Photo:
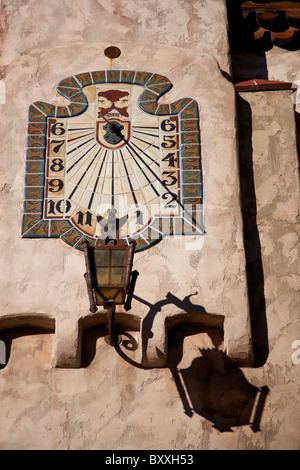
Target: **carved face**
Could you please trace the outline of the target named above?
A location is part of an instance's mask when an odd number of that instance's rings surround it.
[[[129,93],[125,91],[117,90],[109,90],[105,91],[98,92],[98,117],[105,116],[109,114],[111,116],[116,116],[120,115],[124,117],[129,117],[128,109],[129,103]]]

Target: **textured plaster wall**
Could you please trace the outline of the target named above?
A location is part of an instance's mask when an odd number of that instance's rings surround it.
[[[239,109],[243,139],[241,144],[242,195],[237,186],[236,129],[233,88],[222,76],[218,68],[230,73],[226,29],[226,14],[223,1],[77,1],[2,1],[2,76],[6,89],[6,102],[2,104],[1,149],[1,316],[8,316],[25,313],[49,314],[60,319],[60,326],[53,335],[53,321],[43,325],[49,331],[17,329],[2,332],[7,345],[7,366],[0,371],[1,416],[0,447],[6,449],[249,449],[299,448],[300,423],[299,390],[300,364],[292,363],[293,341],[300,339],[298,315],[299,285],[297,259],[299,195],[293,112],[287,91],[276,95],[246,94]],[[250,227],[257,230],[246,236],[248,245],[252,234],[257,249],[248,254],[248,270],[252,284],[249,289],[253,321],[255,359],[260,367],[242,369],[224,362],[222,329],[171,325],[167,339],[169,352],[166,368],[145,369],[129,363],[137,360],[139,336],[137,331],[127,332],[128,346],[114,350],[105,343],[103,327],[86,331],[81,345],[85,367],[78,369],[53,368],[53,356],[59,336],[62,346],[76,342],[76,335],[63,326],[74,313],[88,309],[82,256],[58,240],[22,240],[20,236],[28,105],[37,100],[66,105],[65,100],[57,95],[54,87],[63,78],[76,73],[109,68],[108,60],[103,55],[104,47],[112,44],[119,46],[123,52],[114,68],[148,70],[166,75],[175,85],[167,98],[171,101],[191,94],[201,104],[204,156],[204,172],[212,178],[206,178],[208,240],[214,240],[199,251],[190,250],[179,267],[171,256],[172,247],[183,251],[182,241],[172,241],[163,249],[161,244],[136,258],[141,278],[144,270],[148,275],[136,292],[151,301],[164,298],[169,291],[180,299],[198,291],[197,303],[203,303],[208,313],[232,315],[231,333],[240,338],[247,325],[245,270],[240,215],[236,204],[242,196],[246,215],[255,219]],[[253,181],[255,198],[247,201],[247,183]],[[136,314],[147,314],[146,307],[135,305]],[[155,275],[151,263],[161,264]],[[250,143],[253,153],[242,152]],[[254,133],[249,132],[249,114]],[[248,329],[244,341],[249,341]]]
[[[294,106],[291,99],[293,93],[289,90],[279,91],[240,93],[238,100],[238,111],[240,127],[240,162],[245,226],[246,230],[246,245],[248,249],[248,280],[253,289],[252,299],[253,309],[252,319],[257,361],[258,365],[266,361],[262,368],[248,370],[247,377],[255,384],[258,377],[263,378],[270,390],[269,399],[265,411],[265,425],[262,430],[259,448],[286,449],[299,449],[299,365],[295,353],[300,330],[298,309],[300,288],[299,267],[299,166],[296,148]],[[245,440],[244,445],[252,449],[257,441]]]

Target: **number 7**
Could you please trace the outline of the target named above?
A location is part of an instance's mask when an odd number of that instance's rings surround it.
[[[58,144],[54,146],[53,145],[53,149],[52,150],[56,153],[58,153],[60,149],[64,143],[65,141],[52,140],[50,143],[51,144]]]

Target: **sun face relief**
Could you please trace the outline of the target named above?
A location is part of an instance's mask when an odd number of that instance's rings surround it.
[[[145,73],[131,72],[126,72],[126,80],[122,81],[125,72],[119,72],[119,83],[110,82],[108,73],[102,75],[105,79],[98,82],[95,73],[81,75],[60,83],[58,89],[68,95],[72,102],[77,98],[85,99],[80,113],[70,113],[71,104],[68,108],[68,116],[62,116],[61,110],[46,114],[44,119],[47,131],[43,153],[45,168],[40,221],[34,218],[36,231],[26,225],[34,215],[25,211],[23,225],[23,237],[36,237],[41,225],[45,228],[47,223],[47,236],[59,236],[69,243],[78,247],[87,237],[93,241],[104,236],[107,229],[107,210],[113,208],[118,222],[118,235],[128,241],[133,238],[137,241],[137,249],[145,249],[161,239],[166,234],[202,234],[202,196],[198,114],[196,102],[188,98],[169,105],[158,105],[159,92],[170,87],[170,83],[165,77]],[[36,111],[41,110],[43,102],[31,106],[31,116],[35,118]],[[33,155],[32,147],[28,147],[28,163],[37,160],[37,154]],[[32,194],[31,188],[26,190],[26,207],[28,207]],[[83,75],[88,84],[82,86]],[[33,120],[28,129],[35,129]],[[128,80],[128,73],[133,79]]]

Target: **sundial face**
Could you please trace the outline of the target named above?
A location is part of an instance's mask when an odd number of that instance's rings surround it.
[[[150,247],[167,235],[202,235],[202,188],[200,146],[200,135],[197,103],[189,97],[169,104],[158,104],[159,97],[171,88],[171,84],[167,78],[160,75],[143,72],[127,71],[101,71],[77,75],[63,80],[58,86],[58,91],[71,100],[68,107],[60,107],[41,102],[34,103],[30,108],[29,115],[28,140],[23,227],[23,237],[60,237],[69,244],[80,249],[83,241],[88,240],[93,243],[106,236],[108,211],[113,208],[117,222],[118,235],[126,241],[136,240],[136,251]]]

